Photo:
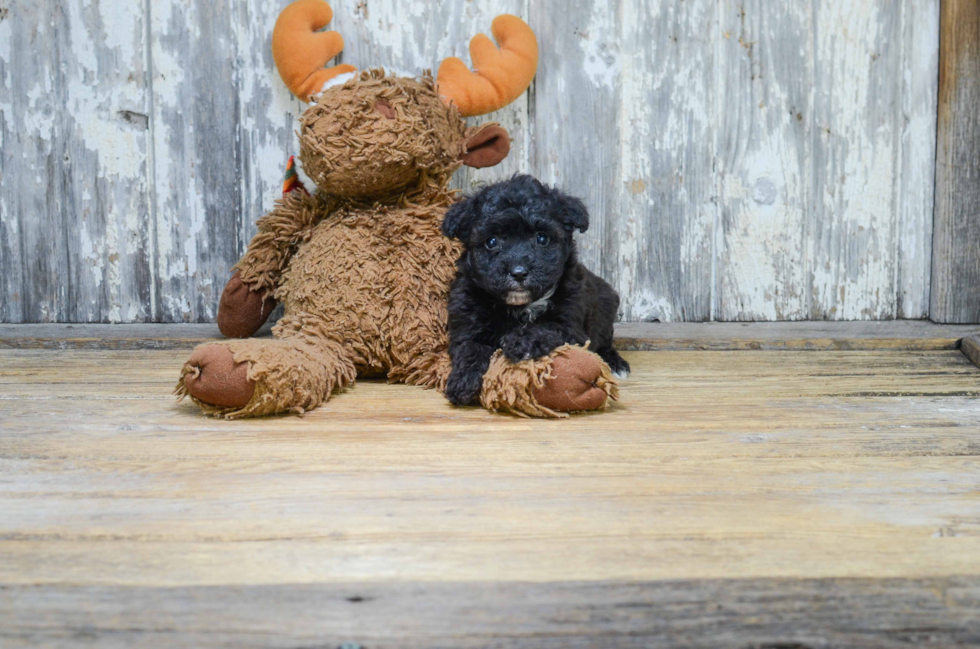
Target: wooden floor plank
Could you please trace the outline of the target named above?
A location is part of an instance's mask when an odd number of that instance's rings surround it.
[[[634,370],[609,412],[558,421],[527,420],[450,406],[434,391],[364,380],[308,415],[225,422],[205,417],[190,403],[175,404],[170,391],[187,350],[53,350],[24,347],[0,350],[0,646],[335,646],[348,639],[370,647],[568,647],[745,646],[790,641],[810,646],[967,646],[976,641],[975,613],[980,583],[980,373],[959,350],[626,352]]]
[[[947,649],[980,645],[975,611],[980,610],[980,577],[943,579],[713,580],[644,582],[464,583],[413,582],[262,585],[234,588],[218,586],[147,588],[68,585],[0,588],[0,644],[8,649],[44,646],[119,648],[146,647],[335,648],[347,643],[367,649],[657,649],[675,647],[702,649],[734,648],[800,649],[933,647]]]

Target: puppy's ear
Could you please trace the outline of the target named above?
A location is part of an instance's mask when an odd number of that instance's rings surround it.
[[[586,208],[583,202],[577,198],[563,193],[557,190],[554,190],[558,200],[560,213],[558,218],[565,230],[571,232],[577,229],[581,232],[585,232],[589,226],[589,216]]]
[[[476,216],[476,201],[471,198],[464,198],[451,206],[447,211],[444,217],[441,228],[444,235],[450,238],[455,238],[463,241],[468,237],[474,223]]]

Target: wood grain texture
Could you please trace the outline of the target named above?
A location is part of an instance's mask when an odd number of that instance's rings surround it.
[[[922,318],[927,314],[931,217],[938,23],[937,1],[893,3],[668,3],[571,4],[566,10],[532,2],[533,23],[549,46],[535,86],[533,171],[579,192],[599,217],[583,239],[583,260],[613,282],[623,296],[625,320],[754,320]]]
[[[532,171],[540,178],[581,196],[591,211],[590,230],[579,238],[583,263],[609,280],[622,296],[621,313],[624,320],[707,320],[710,316],[714,182],[711,172],[712,158],[710,116],[706,109],[714,80],[709,29],[713,15],[710,2],[532,2],[530,22],[544,45],[536,79],[532,126]]]
[[[900,134],[899,118],[902,110],[901,5],[885,1],[854,4],[844,0],[817,3],[814,8],[814,61],[811,80],[815,90],[811,110],[810,137],[814,161],[809,219],[809,255],[813,263],[810,285],[811,314],[818,319],[876,319],[894,317],[897,293],[894,282],[898,249],[896,197]]]
[[[618,323],[614,329],[617,349],[633,351],[682,351],[801,350],[820,351],[843,350],[956,350],[967,337],[980,336],[980,325],[940,325],[926,321],[872,321],[865,322],[693,323]],[[111,349],[118,350],[159,349],[188,349],[205,342],[223,339],[215,324],[72,325],[49,324],[45,325],[0,325],[0,349]],[[267,324],[255,336],[269,336],[271,327]]]
[[[271,51],[271,32],[283,4],[261,0],[236,0],[232,6],[231,23],[234,29],[236,52],[236,86],[239,96],[238,149],[240,153],[240,187],[242,208],[237,215],[237,248],[232,264],[242,255],[256,230],[256,221],[270,210],[275,199],[281,196],[282,179],[288,158],[298,153],[299,149],[295,132],[298,126],[298,117],[307,105],[293,97],[277,75]],[[219,280],[219,294],[227,280],[227,267]]]
[[[716,580],[642,582],[470,583],[407,582],[380,585],[359,583],[252,586],[235,588],[211,586],[169,588],[53,585],[0,588],[0,639],[7,648],[47,646],[97,647],[337,647],[348,641],[368,649],[455,649],[493,646],[503,649],[638,649],[737,647],[779,649],[974,647],[979,643],[975,613],[980,604],[980,580],[976,576],[944,579]]]
[[[933,252],[931,318],[939,322],[980,322],[980,219],[977,214],[980,202],[980,124],[977,108],[980,103],[980,5],[970,0],[945,0],[942,4],[934,245]]]
[[[3,17],[0,21],[0,321],[76,322],[138,321],[150,319],[152,272],[149,241],[150,223],[148,181],[148,95],[144,44],[145,16],[141,5],[110,0],[85,1],[2,2]]]
[[[151,3],[151,53],[153,64],[153,115],[157,280],[159,287],[158,319],[166,321],[214,321],[218,299],[231,265],[237,254],[239,214],[242,210],[240,184],[241,151],[238,146],[240,108],[234,74],[234,39],[228,0],[167,0]]]
[[[718,320],[922,318],[927,314],[933,166],[935,90],[938,2],[777,4],[751,2],[728,5],[721,9],[720,92],[716,107],[720,129],[716,157],[721,197],[715,313]]]
[[[902,5],[902,75],[901,112],[896,118],[900,136],[898,146],[901,157],[895,198],[898,217],[897,232],[898,248],[895,284],[898,292],[895,318],[927,318],[930,304],[935,188],[937,120],[939,53],[939,5],[933,0],[916,0]]]
[[[813,119],[811,105],[813,56],[812,43],[812,7],[807,3],[773,3],[761,2],[718,3],[719,35],[716,48],[718,80],[712,108],[719,127],[715,151],[718,200],[717,242],[713,304],[714,317],[721,320],[799,320],[811,317],[807,286],[810,271],[807,244],[808,198],[812,190],[812,149],[808,134]]]
[[[466,43],[502,12],[524,16],[538,32],[543,56],[531,90],[510,106],[473,122],[500,121],[513,135],[511,156],[496,169],[460,171],[453,186],[464,189],[526,170],[582,196],[592,211],[592,228],[581,238],[582,258],[623,294],[623,319],[673,321],[921,318],[927,316],[930,290],[939,0],[779,3],[646,0],[642,2],[491,0],[466,3],[335,0],[333,25],[347,40],[339,61],[415,75],[451,54],[467,60]],[[229,269],[254,233],[254,223],[276,199],[284,162],[296,149],[293,132],[302,105],[290,97],[276,75],[267,43],[277,14],[286,1],[245,0],[28,4],[10,3],[0,28],[0,322],[211,322]],[[965,238],[938,230],[944,250]]]
[[[976,335],[965,338],[961,341],[960,349],[969,360],[979,367],[980,367],[980,335]]]
[[[791,641],[814,647],[967,646],[976,641],[975,613],[980,574],[980,521],[977,517],[980,372],[959,352],[627,352],[635,371],[610,412],[562,421],[531,421],[449,406],[436,392],[365,380],[308,415],[229,422],[203,418],[191,404],[174,405],[169,391],[185,350],[108,351],[0,350],[0,623],[2,645],[197,646],[333,646],[351,640],[369,647],[749,646]]]
[[[238,56],[232,3],[228,1],[169,0],[147,3],[150,16],[150,45],[152,61],[155,245],[157,294],[156,321],[214,321],[218,301],[232,265],[242,249],[241,216],[244,210],[242,170],[245,154],[240,146],[242,105],[236,75]]]

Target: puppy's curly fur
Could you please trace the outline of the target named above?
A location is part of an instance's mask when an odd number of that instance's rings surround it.
[[[613,325],[620,299],[612,287],[578,262],[572,232],[586,230],[590,221],[584,203],[527,175],[516,175],[511,179],[487,186],[450,207],[441,226],[444,235],[461,240],[465,249],[457,264],[457,275],[451,289],[448,306],[451,368],[445,395],[456,405],[475,403],[480,393],[484,375],[494,352],[499,348],[512,362],[544,357],[563,344],[584,345],[587,341],[616,374],[627,375],[630,366],[613,348]]]

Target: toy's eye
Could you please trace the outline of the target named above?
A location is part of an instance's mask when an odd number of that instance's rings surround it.
[[[374,109],[388,119],[393,119],[396,117],[396,113],[392,105],[384,99],[379,99],[375,102]]]
[[[536,237],[536,241],[537,245],[542,246],[547,246],[550,241],[549,237],[543,233],[538,233]]]
[[[485,247],[489,250],[496,249],[499,243],[497,237],[489,237],[485,242]]]

